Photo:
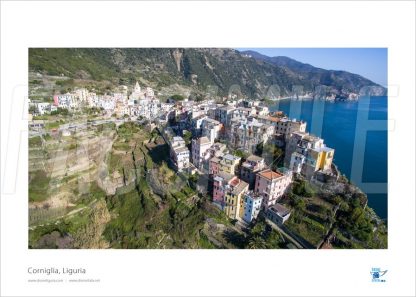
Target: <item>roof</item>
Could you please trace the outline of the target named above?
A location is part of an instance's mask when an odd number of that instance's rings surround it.
[[[245,182],[237,178],[236,179],[232,181],[237,183],[238,184],[234,185],[233,184],[234,188],[232,192],[234,195],[238,195],[245,190],[248,186],[249,185]]]
[[[193,121],[207,118],[207,115],[203,114],[197,116],[191,119],[193,120]]]
[[[210,162],[215,162],[216,163],[220,162],[221,159],[217,157],[214,157],[210,159]]]
[[[224,110],[234,110],[235,108],[235,107],[230,105],[227,105],[219,107],[219,109]]]
[[[290,210],[289,210],[285,207],[282,205],[278,203],[276,203],[276,204],[270,207],[269,209],[280,216],[283,217],[289,214],[290,214]]]
[[[278,117],[268,116],[258,116],[259,119],[262,119],[267,120],[273,122],[278,122],[282,119]]]
[[[318,152],[331,152],[335,150],[333,149],[325,146],[323,147],[311,149]]]
[[[208,117],[204,119],[204,121],[213,123],[214,124],[218,124],[218,125],[222,123],[214,119]]]
[[[213,148],[217,150],[224,150],[226,147],[226,145],[222,143],[216,142],[215,142],[212,147]]]
[[[225,172],[221,171],[214,177],[214,180],[220,181],[224,180],[227,183],[235,177],[235,175],[229,174]]]
[[[183,141],[185,140],[181,137],[179,136],[175,136],[172,138],[174,142],[179,141]]]
[[[264,170],[259,173],[258,174],[263,177],[267,179],[271,180],[282,177],[284,175],[279,172],[275,172],[270,169],[265,169],[267,170]]]
[[[310,141],[317,141],[321,140],[321,138],[317,136],[316,136],[306,133],[306,135],[304,137],[305,140]]]
[[[252,112],[253,111],[252,108],[240,107],[238,107],[238,110]]]
[[[185,147],[181,146],[183,147],[178,147],[174,148],[175,153],[178,153],[187,151],[189,152],[188,148],[186,147]]]
[[[264,160],[264,158],[254,155],[250,155],[246,160],[248,161],[259,162]]]
[[[223,156],[223,159],[227,159],[233,161],[241,159],[240,157],[229,154],[227,154]]]
[[[210,140],[205,136],[201,137],[197,140],[197,143],[201,145],[202,144],[210,144]]]
[[[250,191],[246,193],[245,196],[250,198],[250,199],[254,201],[258,200],[262,200],[263,198],[263,196],[259,194],[254,192],[255,191]]]
[[[279,167],[278,169],[277,167],[277,172],[285,175],[288,174],[292,175],[290,174],[292,174],[292,170],[289,169],[285,167]]]

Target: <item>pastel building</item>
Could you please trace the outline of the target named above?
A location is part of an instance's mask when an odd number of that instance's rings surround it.
[[[228,189],[228,187],[230,183],[236,176],[223,172],[219,172],[218,174],[214,176],[213,181],[213,203],[221,209],[224,209],[225,203],[225,196]]]
[[[243,197],[244,193],[248,191],[248,184],[237,177],[233,177],[228,184],[225,189],[224,207],[223,209],[227,216],[233,219],[238,219],[242,217],[243,211]]]
[[[209,174],[212,175],[217,175],[220,171],[220,162],[222,160],[218,157],[212,157],[209,161]]]
[[[273,171],[270,169],[266,169],[257,173],[256,177],[255,188],[255,192],[263,196],[263,206],[267,208],[268,207],[275,204],[282,196],[290,185],[292,181],[292,171],[290,170],[281,168],[279,171]]]
[[[242,158],[229,154],[227,154],[223,156],[221,161],[220,162],[220,170],[229,174],[235,175],[237,171],[239,163],[241,159]]]
[[[71,94],[67,93],[68,94],[56,95],[54,97],[54,105],[58,107],[67,109],[76,107],[76,103],[75,103]]]
[[[331,168],[334,156],[334,149],[327,147],[324,143],[323,139],[309,134],[307,133],[297,132],[292,134],[286,148],[285,165],[293,171],[293,172],[302,174],[309,179],[313,177],[316,172],[332,173]]]
[[[313,149],[309,149],[308,152],[304,167],[302,172],[305,176],[309,178],[313,176],[315,172],[320,171],[326,172],[327,171],[331,171],[331,167],[334,155],[334,149],[325,146]]]
[[[263,197],[263,196],[252,191],[246,192],[243,198],[243,211],[242,218],[245,222],[249,223],[253,221],[252,220],[256,219],[260,211],[262,203]]]
[[[266,164],[265,163],[264,158],[254,155],[250,155],[246,160],[246,161],[242,163],[240,171],[240,178],[244,181],[248,183],[251,190],[254,189],[255,182],[256,178],[256,174],[260,171],[266,168]]]
[[[305,132],[306,130],[306,122],[293,119],[283,118],[278,116],[260,115],[259,117],[258,115],[258,120],[263,123],[275,126],[275,133],[281,134],[284,135],[285,139],[288,140],[293,132]]]
[[[194,166],[200,169],[202,169],[204,162],[205,157],[208,150],[211,146],[211,144],[210,140],[206,137],[200,137],[200,138],[192,140],[192,162]]]
[[[301,132],[293,132],[290,137],[286,144],[285,153],[285,158],[284,162],[286,167],[289,167],[292,154],[296,152],[305,156],[307,156],[308,149],[312,149],[321,147],[325,146],[323,141],[324,140],[316,136],[310,135],[309,133]]]

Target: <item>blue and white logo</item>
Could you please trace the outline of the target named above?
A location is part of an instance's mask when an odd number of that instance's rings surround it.
[[[370,273],[372,277],[372,282],[386,282],[386,281],[383,277],[387,272],[387,270],[382,270],[379,268],[372,268]]]

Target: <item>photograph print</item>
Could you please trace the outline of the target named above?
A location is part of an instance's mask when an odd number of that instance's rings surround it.
[[[29,100],[28,245],[29,249],[388,249],[387,170],[387,48],[29,48]]]

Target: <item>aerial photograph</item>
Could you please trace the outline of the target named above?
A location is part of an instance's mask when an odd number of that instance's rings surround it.
[[[28,48],[28,135],[28,249],[388,249],[388,197],[387,193],[388,155],[387,48]]]

